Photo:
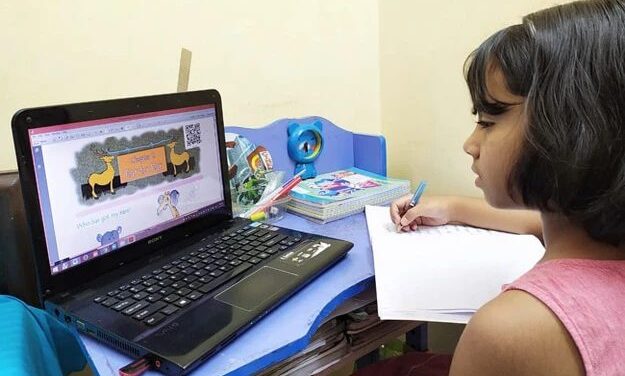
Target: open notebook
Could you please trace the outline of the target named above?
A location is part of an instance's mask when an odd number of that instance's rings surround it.
[[[438,321],[445,322],[466,323],[478,308],[499,294],[503,285],[511,282],[533,267],[544,255],[544,248],[538,239],[531,235],[518,235],[464,226],[450,225],[434,227],[422,227],[415,232],[397,233],[390,217],[388,207],[366,206],[366,213],[368,228],[373,251],[378,310],[381,319]]]

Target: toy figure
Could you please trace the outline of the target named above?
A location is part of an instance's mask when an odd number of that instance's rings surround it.
[[[98,242],[102,245],[104,245],[116,242],[119,240],[122,229],[123,228],[119,225],[117,229],[106,232],[103,234],[98,234],[96,238]]]
[[[319,120],[311,124],[302,124],[294,123],[289,125],[287,129],[288,138],[287,143],[288,154],[296,163],[294,174],[304,171],[302,175],[302,179],[314,178],[317,174],[316,170],[313,163],[316,158],[318,158],[323,147],[322,130],[322,124]]]

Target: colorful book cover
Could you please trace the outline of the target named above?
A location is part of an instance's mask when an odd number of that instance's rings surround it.
[[[401,187],[409,188],[409,181],[389,178],[353,167],[352,168],[319,175],[315,178],[303,181],[291,191],[291,196],[297,200],[305,201],[323,206],[348,200],[357,200],[380,194]]]

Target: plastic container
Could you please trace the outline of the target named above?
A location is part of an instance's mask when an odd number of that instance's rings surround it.
[[[255,206],[258,202],[263,200],[268,195],[275,191],[282,183],[284,175],[284,171],[272,171],[256,176],[254,184],[240,184],[237,188],[231,187],[231,192],[233,212],[234,216],[241,216]]]
[[[260,210],[255,212],[250,215],[249,219],[256,222],[264,222],[266,223],[275,222],[283,218],[285,212],[287,204],[290,200],[290,196],[288,196],[266,206]]]

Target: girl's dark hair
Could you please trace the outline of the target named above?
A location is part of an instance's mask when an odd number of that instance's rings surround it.
[[[469,56],[465,64],[465,75],[474,106],[473,111],[494,114],[502,113],[509,104],[495,101],[488,95],[485,78],[488,71],[494,67],[502,70],[509,92],[526,98],[526,120],[525,137],[519,158],[509,176],[509,189],[518,190],[525,205],[544,211],[560,213],[584,228],[592,238],[614,245],[622,244],[625,239],[625,0],[597,0],[568,3],[531,14],[525,17],[522,24],[509,27],[494,34]]]

